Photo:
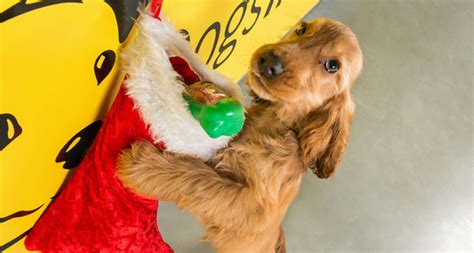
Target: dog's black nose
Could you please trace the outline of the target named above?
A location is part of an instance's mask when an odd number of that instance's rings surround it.
[[[284,71],[284,65],[278,56],[271,52],[265,52],[260,56],[258,64],[259,69],[261,74],[270,79],[275,77],[283,73]]]

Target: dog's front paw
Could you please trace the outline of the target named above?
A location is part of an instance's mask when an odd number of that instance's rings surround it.
[[[128,188],[134,192],[144,196],[148,195],[148,192],[144,191],[143,186],[144,182],[147,178],[147,167],[149,164],[146,158],[155,155],[156,157],[157,150],[151,143],[139,141],[132,144],[131,148],[123,150],[121,154],[119,155],[117,165],[117,176],[126,188]]]

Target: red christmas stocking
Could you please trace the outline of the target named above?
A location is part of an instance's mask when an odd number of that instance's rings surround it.
[[[203,131],[198,122],[193,119],[182,96],[184,85],[205,79],[214,83],[235,97],[241,97],[240,90],[227,79],[215,73],[199,61],[185,40],[171,26],[145,14],[139,21],[139,31],[137,37],[121,55],[125,64],[124,69],[127,73],[127,78],[120,89],[92,146],[63,191],[48,208],[30,232],[25,241],[27,249],[48,252],[164,252],[174,252],[163,240],[157,226],[156,217],[158,202],[138,196],[124,187],[116,176],[116,166],[118,155],[133,142],[144,139],[153,142],[159,147],[172,151],[192,154],[206,160],[229,141],[230,137],[211,138]]]

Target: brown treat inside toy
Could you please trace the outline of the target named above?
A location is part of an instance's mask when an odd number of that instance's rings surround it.
[[[218,87],[212,83],[205,81],[201,81],[190,85],[186,86],[186,93],[194,100],[204,104],[214,104],[218,101],[228,96]]]

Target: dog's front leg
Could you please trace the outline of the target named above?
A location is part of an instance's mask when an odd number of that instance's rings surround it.
[[[205,174],[212,174],[212,171],[202,171],[196,168],[191,159],[186,160],[184,156],[179,156],[175,154],[166,152],[162,152],[156,148],[151,143],[145,142],[137,142],[132,144],[131,148],[123,151],[119,158],[118,163],[117,175],[125,186],[140,195],[161,200],[176,201],[184,194],[190,190],[192,181],[202,180],[209,175]]]
[[[176,202],[178,207],[186,209],[202,219],[217,219],[224,213],[229,213],[229,210],[241,210],[238,216],[246,217],[245,213],[248,206],[256,210],[260,210],[255,201],[253,206],[246,204],[253,196],[250,188],[231,180],[229,176],[223,177],[211,167],[198,158],[192,156],[159,151],[149,142],[138,142],[133,144],[131,148],[124,151],[119,158],[117,175],[126,187],[139,194],[147,197]],[[229,219],[225,215],[223,219]]]

